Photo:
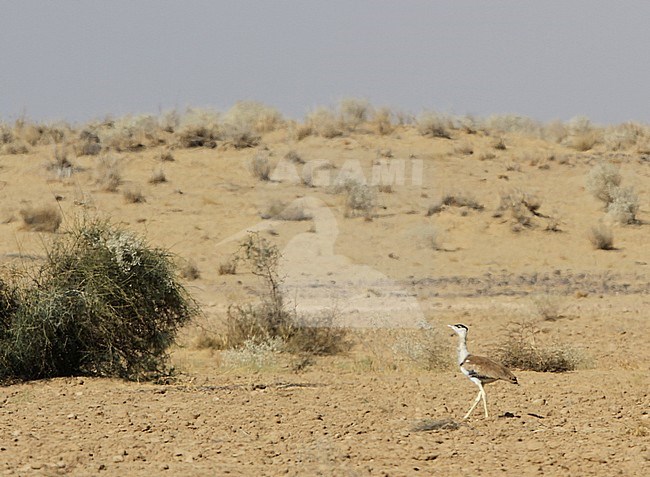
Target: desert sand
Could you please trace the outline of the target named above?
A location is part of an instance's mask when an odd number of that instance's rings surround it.
[[[170,356],[177,373],[166,381],[142,383],[84,377],[11,384],[0,388],[0,472],[6,475],[391,475],[504,475],[641,476],[650,474],[650,321],[650,250],[647,245],[650,189],[648,156],[632,148],[615,151],[601,143],[586,151],[516,133],[502,133],[506,149],[494,149],[495,136],[454,131],[451,139],[425,137],[407,125],[385,136],[361,130],[331,139],[309,136],[299,141],[285,127],[264,135],[256,148],[173,149],[174,162],[157,161],[162,146],[118,154],[124,186],[138,184],[147,201],[127,204],[121,193],[106,192],[96,185],[97,156],[72,157],[75,173],[60,178],[51,169],[53,146],[36,146],[26,154],[0,155],[0,254],[4,263],[25,266],[42,256],[50,235],[25,230],[18,212],[26,206],[58,205],[67,223],[84,214],[103,216],[145,236],[149,242],[196,263],[201,277],[185,284],[201,305],[202,315],[182,333]],[[245,268],[232,275],[219,275],[219,266],[229,260],[247,230],[255,230],[282,249],[284,285],[298,312],[307,315],[335,309],[337,325],[350,328],[354,347],[344,354],[301,362],[296,356],[269,356],[261,363],[238,362],[228,352],[197,346],[198,338],[220,332],[228,304],[255,301],[260,283]],[[476,395],[476,387],[454,366],[430,371],[398,354],[401,333],[418,333],[425,322],[453,363],[457,341],[445,324],[462,322],[470,327],[469,350],[489,356],[506,338],[508,327],[521,320],[534,323],[541,343],[573,347],[582,357],[577,371],[545,373],[513,369],[521,386],[498,382],[487,386],[489,419],[479,409],[466,421],[461,420]],[[588,239],[589,229],[604,219],[603,205],[584,188],[588,171],[603,159],[620,167],[623,185],[633,187],[640,199],[637,225],[613,225],[614,250],[595,250]],[[344,194],[334,193],[336,182],[352,171],[370,181],[381,163],[404,168],[403,181],[393,175],[379,192],[373,217],[346,217]],[[514,227],[509,216],[494,217],[502,195],[516,189],[535,195],[541,204],[531,227]],[[429,216],[427,210],[445,193],[472,195],[485,208],[449,207]],[[262,217],[274,200],[301,207],[312,219],[297,221]],[[262,182],[249,171],[253,155],[267,152],[276,175]],[[535,297],[552,295],[562,311],[558,319],[544,320],[536,315]],[[312,170],[327,171],[312,188],[298,180]],[[305,163],[280,164],[288,151],[296,151]],[[162,166],[167,182],[151,184],[148,177]],[[427,422],[440,428],[421,431]]]

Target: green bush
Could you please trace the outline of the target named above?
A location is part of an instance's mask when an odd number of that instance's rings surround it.
[[[19,287],[4,286],[1,291],[0,312],[2,329],[0,333],[0,379],[31,379],[77,375],[110,376],[135,379],[163,370],[168,347],[173,343],[177,330],[197,312],[194,302],[177,280],[172,258],[166,251],[149,247],[139,238],[105,222],[92,221],[79,224],[52,244],[46,259],[27,286]]]

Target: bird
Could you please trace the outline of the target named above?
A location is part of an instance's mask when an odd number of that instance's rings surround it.
[[[454,325],[447,325],[459,336],[458,356],[458,360],[461,371],[475,384],[479,387],[479,392],[477,396],[469,410],[465,415],[463,419],[467,420],[482,398],[486,418],[489,417],[484,386],[486,384],[501,380],[517,385],[519,384],[515,375],[505,366],[489,358],[470,354],[467,349],[467,339],[468,327],[463,324],[456,324]]]

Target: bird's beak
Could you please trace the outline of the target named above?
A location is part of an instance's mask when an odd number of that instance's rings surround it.
[[[453,325],[449,325],[449,323],[447,326],[453,329]]]

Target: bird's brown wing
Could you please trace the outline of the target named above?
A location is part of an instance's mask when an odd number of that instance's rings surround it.
[[[485,382],[500,380],[504,380],[518,385],[517,379],[509,369],[497,362],[486,357],[470,355],[464,361],[461,365],[468,373],[469,377],[475,377]]]

